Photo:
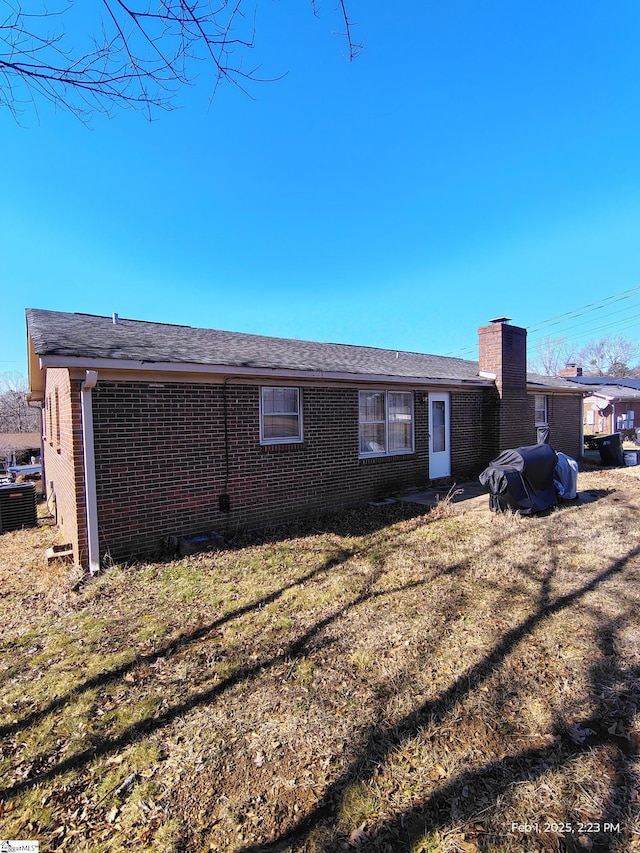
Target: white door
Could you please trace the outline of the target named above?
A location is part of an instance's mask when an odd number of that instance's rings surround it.
[[[450,395],[446,393],[429,393],[429,474],[430,480],[449,476],[451,472],[450,431]]]

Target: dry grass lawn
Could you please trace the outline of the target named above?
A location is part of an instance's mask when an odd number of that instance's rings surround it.
[[[424,514],[407,505],[364,509],[279,534],[277,538],[175,562],[117,566],[78,586],[78,572],[45,569],[44,551],[56,534],[47,526],[0,536],[0,787],[0,839],[39,839],[41,851],[225,851],[334,851],[355,849],[413,853],[480,851],[640,850],[639,706],[640,700],[640,468],[582,473],[578,487],[593,499],[532,519],[493,515],[466,502]]]

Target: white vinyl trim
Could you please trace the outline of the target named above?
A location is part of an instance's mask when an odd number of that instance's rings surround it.
[[[98,528],[97,499],[92,402],[92,390],[96,385],[98,376],[97,371],[87,369],[85,381],[81,384],[81,402],[85,489],[85,496],[87,523],[87,539],[89,570],[92,575],[100,571]]]

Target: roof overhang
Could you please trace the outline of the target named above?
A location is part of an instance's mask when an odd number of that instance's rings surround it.
[[[428,386],[473,387],[492,387],[494,382],[485,378],[469,379],[440,378],[375,374],[366,374],[332,371],[305,370],[276,367],[239,366],[233,365],[168,362],[135,361],[127,359],[92,358],[58,355],[46,355],[39,358],[38,369],[41,373],[48,368],[61,368],[143,374],[208,375],[222,377],[254,378],[259,380],[270,379],[343,382],[356,383],[377,383]]]
[[[600,392],[600,393],[591,392],[586,394],[586,399],[589,400],[593,398],[604,401],[606,405],[618,403],[626,403],[631,404],[640,402],[640,394],[636,394],[635,396],[629,395],[611,395]]]
[[[31,336],[27,331],[27,350],[28,366],[29,398],[36,401],[42,399],[44,392],[44,372],[42,363],[36,353]]]
[[[553,395],[564,395],[584,397],[589,394],[582,389],[578,389],[559,387],[544,385],[533,383],[527,383],[527,391],[540,394]]]

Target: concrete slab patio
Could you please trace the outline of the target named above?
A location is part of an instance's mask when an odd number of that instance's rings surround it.
[[[394,498],[398,501],[417,504],[427,507],[432,507],[449,496],[450,501],[455,504],[460,504],[459,509],[463,512],[485,510],[489,513],[489,491],[476,480],[453,485],[434,486],[423,490],[410,490]],[[584,504],[594,502],[604,495],[607,490],[579,490],[575,499],[563,502],[566,506]],[[640,471],[640,465],[637,470]]]
[[[414,489],[408,491],[397,497],[398,501],[418,504],[430,507],[434,506],[439,502],[449,497],[452,503],[458,503],[482,497],[486,498],[488,503],[488,490],[477,480],[451,485],[434,486],[423,490]]]

